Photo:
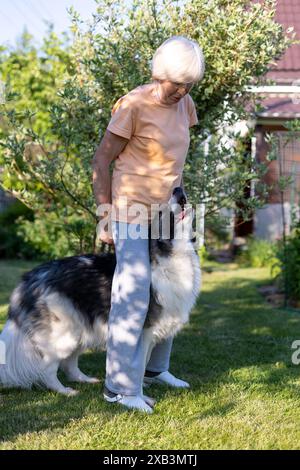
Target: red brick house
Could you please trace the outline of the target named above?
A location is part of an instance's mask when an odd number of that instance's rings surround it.
[[[256,210],[251,221],[243,223],[236,219],[234,233],[235,237],[243,237],[252,233],[255,237],[273,240],[281,238],[283,231],[283,226],[285,222],[285,232],[289,233],[291,221],[291,212],[298,209],[300,202],[300,135],[295,134],[291,142],[286,145],[286,133],[287,129],[284,125],[285,121],[300,119],[300,91],[298,93],[296,87],[300,87],[300,44],[295,44],[288,49],[274,67],[267,73],[266,78],[274,80],[274,85],[256,90],[263,98],[263,111],[256,115],[255,124],[255,137],[249,145],[249,149],[258,161],[265,162],[268,148],[266,140],[266,133],[275,133],[278,138],[278,151],[279,159],[268,163],[268,171],[264,178],[265,183],[273,186],[266,204],[262,209]],[[277,7],[275,20],[287,28],[293,26],[296,33],[296,39],[300,40],[300,0],[277,0]],[[293,177],[293,182],[289,188],[282,193],[279,189],[278,182],[279,175],[288,175]]]

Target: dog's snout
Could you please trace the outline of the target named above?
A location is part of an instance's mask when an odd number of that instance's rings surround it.
[[[173,195],[176,199],[176,201],[183,209],[183,207],[187,202],[186,197],[181,187],[176,187],[173,191]]]

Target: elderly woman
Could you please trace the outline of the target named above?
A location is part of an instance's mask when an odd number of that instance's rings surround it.
[[[157,345],[153,350],[145,372],[143,361],[143,327],[148,309],[150,293],[150,264],[147,234],[153,204],[162,204],[168,201],[175,187],[182,185],[182,173],[189,145],[189,128],[198,122],[194,103],[189,93],[195,83],[203,78],[204,70],[204,57],[198,44],[181,36],[174,36],[164,42],[155,52],[152,63],[152,82],[138,87],[119,99],[113,108],[110,122],[93,159],[93,184],[97,206],[112,203],[113,211],[111,218],[112,233],[103,230],[100,234],[102,241],[115,244],[117,264],[113,280],[109,320],[104,398],[109,402],[117,402],[127,407],[151,413],[154,400],[142,394],[142,382],[167,384],[174,387],[189,387],[188,383],[175,377],[168,371],[172,344],[172,338]],[[137,224],[136,213],[130,209],[137,203],[143,207]],[[109,166],[114,159],[114,167],[111,181]],[[130,238],[130,228],[140,235]]]

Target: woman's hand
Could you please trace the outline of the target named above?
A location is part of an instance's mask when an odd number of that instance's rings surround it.
[[[114,243],[112,235],[111,218],[111,213],[107,214],[106,212],[105,216],[103,215],[99,217],[99,221],[97,227],[97,238],[101,240],[103,242],[108,244],[113,245]]]
[[[99,237],[101,241],[110,245],[113,245],[114,243],[113,239],[112,238],[108,233],[103,231],[103,232],[99,234]]]

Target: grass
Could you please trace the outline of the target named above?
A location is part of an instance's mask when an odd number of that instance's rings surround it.
[[[82,393],[70,399],[48,391],[1,390],[0,399],[0,449],[217,449],[300,449],[300,366],[294,366],[291,362],[291,344],[296,339],[300,339],[300,312],[293,310],[272,309],[257,291],[257,286],[269,282],[269,272],[267,268],[240,268],[235,264],[221,265],[210,262],[209,271],[204,272],[202,293],[193,312],[190,323],[175,340],[171,364],[172,372],[189,381],[192,387],[190,391],[173,390],[166,387],[152,387],[146,392],[158,399],[154,414],[149,416],[135,412],[128,412],[118,405],[105,403],[102,398],[102,391],[105,368],[105,353],[87,353],[80,358],[83,371],[101,377],[100,385],[74,385]],[[33,263],[3,260],[0,264],[0,317],[3,325],[10,293],[23,271],[32,267]]]

